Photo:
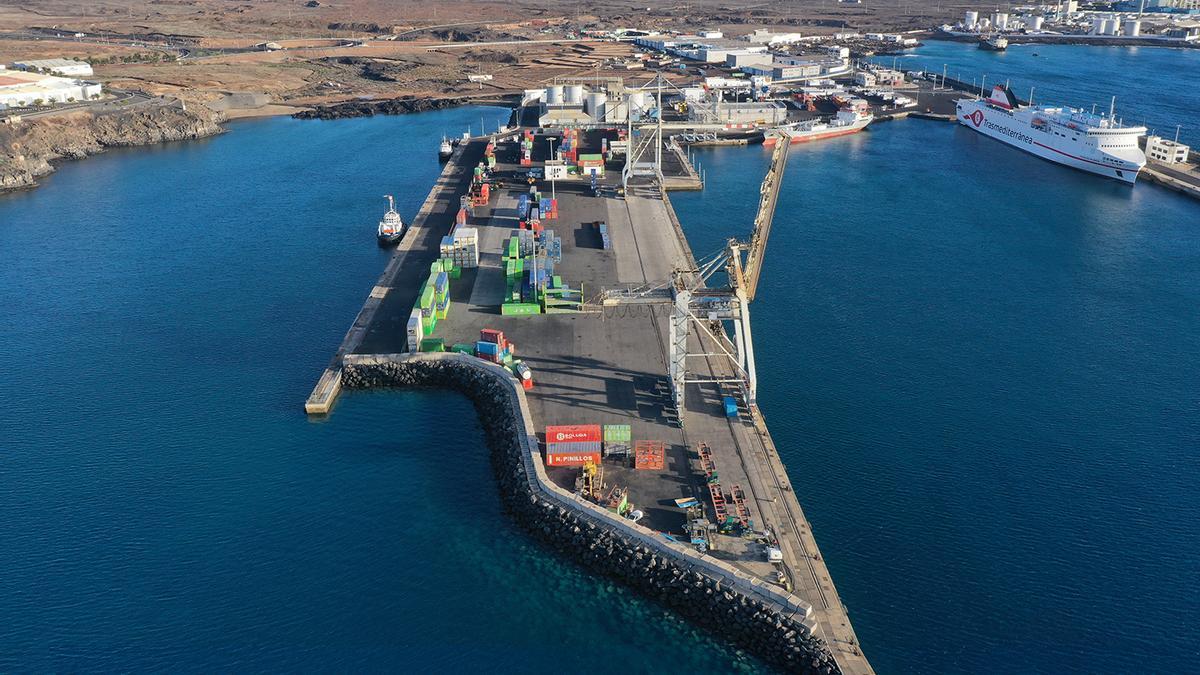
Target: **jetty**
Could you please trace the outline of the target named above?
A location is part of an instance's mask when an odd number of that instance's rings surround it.
[[[872,673],[800,502],[804,488],[792,485],[758,404],[749,310],[789,149],[779,143],[764,181],[758,218],[737,228],[755,233],[714,259],[695,259],[665,189],[698,189],[699,176],[679,147],[652,133],[624,136],[619,128],[594,126],[571,131],[516,127],[495,136],[465,139],[453,154],[304,406],[309,414],[329,414],[342,390],[375,387],[439,386],[457,389],[475,401],[497,459],[504,496],[531,532],[582,563],[620,579],[774,665],[801,672]],[[603,429],[604,441],[583,449],[589,458],[561,465],[546,428]],[[662,143],[656,176],[636,168],[640,143]],[[576,159],[582,170],[563,174],[563,157],[602,157],[599,164]],[[422,310],[437,327],[409,335]],[[544,278],[540,299],[513,299]],[[533,374],[528,383],[518,374],[517,360]],[[729,272],[730,281],[717,283],[714,271]]]

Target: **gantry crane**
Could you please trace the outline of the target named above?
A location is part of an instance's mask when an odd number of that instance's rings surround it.
[[[716,255],[699,262],[696,269],[674,271],[670,279],[633,288],[604,290],[599,303],[608,307],[627,305],[670,305],[672,309],[668,335],[669,371],[673,399],[677,412],[684,410],[686,384],[693,383],[739,384],[747,405],[755,406],[757,382],[748,306],[755,296],[789,150],[787,139],[782,139],[774,147],[768,169],[760,189],[760,201],[751,236],[747,243],[731,238],[724,249]],[[687,366],[688,357],[724,357],[732,366],[733,376],[698,377],[689,373]],[[728,285],[709,288],[706,283],[720,269],[727,271]],[[702,329],[697,333],[702,351],[691,353],[688,345],[693,326]],[[727,323],[733,324],[733,341],[726,328]],[[709,353],[703,351],[709,344],[719,351]]]

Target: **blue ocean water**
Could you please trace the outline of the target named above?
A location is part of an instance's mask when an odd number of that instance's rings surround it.
[[[236,123],[226,135],[203,141],[121,151],[64,166],[35,190],[0,197],[0,596],[0,671],[243,670],[513,670],[542,672],[589,669],[602,643],[604,663],[623,672],[753,668],[749,660],[659,608],[542,550],[504,514],[474,411],[466,401],[448,393],[351,394],[324,423],[306,420],[301,405],[387,260],[374,243],[374,228],[391,192],[403,217],[412,218],[440,170],[435,153],[439,136],[507,118],[507,110],[471,108],[416,115],[328,122],[275,119]]]
[[[861,135],[793,148],[752,317],[759,360],[761,405],[865,651],[878,672],[1194,672],[1200,653],[1200,592],[1196,591],[1200,511],[1200,360],[1200,203],[1146,182],[1132,188],[1040,160],[951,123],[906,120],[874,125]],[[747,235],[768,154],[754,147],[697,151],[709,179],[704,191],[671,197],[697,256],[716,251],[731,236]],[[1196,110],[1200,89],[1169,104]]]
[[[989,87],[1000,82],[1008,82],[1017,95],[1027,100],[1032,88],[1035,103],[1107,111],[1116,96],[1116,114],[1128,124],[1142,124],[1161,136],[1173,139],[1179,124],[1180,141],[1200,147],[1200,50],[1180,48],[1013,44],[1003,52],[983,50],[967,43],[933,40],[901,57],[881,56],[873,60],[883,64],[940,73],[967,82],[979,82]]]
[[[39,189],[0,198],[0,534],[0,670],[236,669],[483,668],[540,672],[594,668],[600,643],[604,666],[631,672],[752,670],[756,664],[650,603],[545,552],[504,516],[472,409],[458,396],[432,392],[351,394],[324,423],[305,420],[300,405],[385,263],[372,234],[388,192],[410,219],[436,176],[435,139],[507,111],[464,109],[409,116],[323,122],[276,119],[239,123],[218,139],[117,152],[65,166]],[[1200,546],[1196,448],[1200,439],[1200,205],[1147,183],[1128,188],[1011,151],[951,124],[908,120],[874,126],[865,134],[794,149],[754,314],[765,413],[866,652],[879,672],[1185,672],[1200,658],[1200,596],[1193,587]],[[672,196],[698,255],[749,228],[766,159],[758,147],[700,152],[710,182],[705,192]],[[1168,72],[1156,89],[1175,92],[1168,105],[1196,110],[1195,92],[1172,91]]]

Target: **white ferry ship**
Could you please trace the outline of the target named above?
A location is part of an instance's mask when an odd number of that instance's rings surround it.
[[[865,108],[852,108],[848,107],[840,110],[834,118],[828,121],[812,120],[779,127],[774,133],[766,136],[763,144],[769,147],[774,145],[782,138],[788,138],[791,144],[799,143],[840,136],[859,132],[872,122],[874,118]]]
[[[1006,87],[997,85],[987,99],[960,99],[956,103],[958,121],[964,126],[1050,161],[1133,184],[1147,160],[1139,145],[1139,140],[1147,131],[1145,127],[1124,126],[1117,121],[1111,111],[1107,117],[1072,108],[1020,105]]]

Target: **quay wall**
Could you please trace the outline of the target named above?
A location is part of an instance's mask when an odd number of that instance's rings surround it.
[[[473,402],[485,432],[504,503],[518,521],[549,546],[593,570],[619,580],[700,625],[724,636],[764,661],[789,672],[830,674],[841,672],[822,639],[811,634],[815,621],[810,604],[772,585],[749,576],[720,561],[703,557],[689,546],[675,542],[563,490],[548,479],[539,457],[538,441],[524,392],[505,368],[463,354],[419,353],[415,354],[345,355],[342,366],[342,385],[349,389],[433,387],[457,390]]]

